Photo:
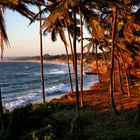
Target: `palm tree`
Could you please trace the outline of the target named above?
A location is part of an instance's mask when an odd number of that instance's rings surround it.
[[[115,56],[114,58],[115,44],[115,31],[116,27],[117,13],[117,9],[115,5],[114,7],[112,7],[113,14],[113,18],[112,33],[112,41],[111,56],[111,66],[110,81],[111,83],[110,84],[111,88],[110,86],[110,92],[112,104],[113,109],[116,114],[118,114],[118,112],[116,108],[113,94],[114,90],[114,85],[113,84],[114,78],[113,80],[114,75],[113,77],[114,69],[114,60]]]
[[[78,117],[79,111],[79,95],[78,82],[78,78],[77,74],[78,76],[77,71],[77,57],[76,42],[76,11],[77,11],[76,7],[74,7],[73,12],[73,17],[74,25],[73,30],[74,28],[73,36],[73,40],[74,54],[74,71],[75,83],[76,97],[76,114]]]
[[[40,17],[39,24],[40,28],[39,26],[40,32],[40,63],[41,61],[40,66],[41,72],[41,76],[42,90],[43,103],[45,103],[45,93],[44,80],[44,70],[43,57],[43,47],[42,34],[42,26],[41,28],[42,24],[42,18],[41,9],[41,5],[38,5],[38,6],[39,11],[40,15],[39,19]]]
[[[70,24],[71,20],[69,16],[68,11],[69,7],[73,7],[73,40],[74,56],[74,74],[75,82],[76,98],[76,113],[78,116],[79,108],[79,92],[78,85],[77,68],[77,60],[76,43],[77,36],[76,19],[76,9],[77,1],[70,0],[62,1],[64,0],[56,2],[55,3],[55,9],[52,10],[51,13],[48,18],[44,21],[43,26],[47,25],[46,29],[48,30],[48,27],[52,26],[58,19],[62,19],[63,18],[67,24]]]
[[[80,83],[81,97],[81,107],[85,106],[84,105],[83,94],[83,22],[82,13],[80,9],[79,8],[80,16],[80,29],[81,43],[81,57],[80,70]]]
[[[61,12],[62,16],[56,17],[56,13],[55,10],[57,10],[57,5],[54,10],[53,8],[53,11],[51,11],[51,6],[55,5],[57,3],[55,2],[53,3],[52,1],[52,5],[51,3],[47,8],[48,11],[50,11],[50,15],[47,17],[43,23],[42,27],[44,28],[44,35],[48,34],[47,33],[47,32],[51,32],[52,41],[56,41],[56,36],[59,32],[59,34],[65,46],[67,60],[69,75],[69,80],[71,91],[72,94],[73,92],[73,88],[71,74],[69,59],[68,51],[67,46],[68,48],[68,42],[67,44],[66,38],[64,33],[63,28],[65,28],[65,24],[68,31],[68,26],[69,22],[67,18],[68,16],[68,14],[66,10],[63,11],[63,9],[63,7],[59,5],[60,7],[59,12]],[[65,16],[63,16],[63,12],[66,14],[65,15]],[[64,17],[66,16],[66,20]]]
[[[56,1],[50,0],[47,2],[49,2],[47,6],[45,6],[45,8],[41,11],[33,18],[31,23],[37,19],[40,13],[49,12],[50,14],[46,19],[45,17],[43,24],[42,23],[42,28],[46,28],[44,30],[44,35],[48,34],[46,33],[51,31],[53,36],[55,32],[59,32],[61,38],[65,45],[66,53],[67,54],[68,54],[66,44],[67,44],[64,38],[63,39],[64,35],[62,35],[62,29],[58,29],[57,31],[56,26],[58,23],[58,21],[61,28],[63,28],[65,24],[68,31],[68,27],[71,23],[71,19],[69,15],[68,10],[69,5],[75,5],[75,2],[71,0],[67,1]],[[69,61],[68,61],[69,77],[71,88],[71,92],[73,92],[73,88],[72,83],[70,71]],[[72,45],[70,43],[70,45],[72,49]],[[69,37],[70,39],[70,34]],[[68,59],[68,56],[67,57]]]
[[[113,90],[114,88],[113,83],[114,63],[114,56],[115,48],[113,47],[119,47],[128,52],[132,54],[135,54],[135,56],[138,56],[139,52],[137,51],[138,49],[138,43],[134,43],[133,40],[137,41],[140,39],[134,35],[134,32],[138,26],[135,24],[134,24],[135,22],[129,19],[134,19],[132,15],[130,14],[130,10],[132,6],[132,4],[137,3],[139,2],[137,1],[131,3],[130,1],[125,1],[125,3],[116,1],[110,2],[112,1],[107,0],[106,3],[101,0],[100,2],[103,3],[104,7],[97,5],[99,10],[101,9],[103,15],[101,19],[102,20],[102,24],[106,31],[107,32],[109,32],[112,37],[112,45],[110,45],[111,53],[111,58],[112,62],[111,69],[111,73],[110,80],[112,81],[111,84],[111,88],[112,106],[114,106],[113,108],[115,108],[114,98],[113,95]],[[113,12],[113,25],[112,30],[111,32],[110,27],[112,24],[111,19],[112,21],[112,12]],[[128,91],[128,95],[130,96],[129,89],[129,84],[127,84]],[[118,36],[123,32],[123,37]],[[118,10],[119,17],[118,19],[117,17],[117,12]],[[126,76],[126,81],[128,81],[129,82],[127,77]],[[118,9],[115,11],[112,11],[115,9]],[[109,38],[111,37],[109,36],[108,36]],[[121,57],[121,55],[118,56]],[[131,49],[130,47],[131,44]],[[120,49],[119,52],[120,54]],[[117,25],[116,23],[117,21]],[[115,7],[117,8],[114,8]]]

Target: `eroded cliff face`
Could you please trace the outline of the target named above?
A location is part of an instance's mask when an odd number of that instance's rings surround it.
[[[98,65],[99,73],[107,73],[107,67],[104,61],[102,60],[98,60]],[[97,72],[97,68],[96,61],[92,61],[92,62],[87,64],[86,69],[88,71],[95,73]]]

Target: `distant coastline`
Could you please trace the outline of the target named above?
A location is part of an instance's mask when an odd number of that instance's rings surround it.
[[[6,57],[4,58],[4,62],[40,62],[40,56],[25,56],[21,57]],[[43,58],[44,60],[44,62],[48,62],[61,63],[67,63],[67,56],[65,54],[58,55],[54,55],[44,54]],[[91,63],[96,59],[94,55],[93,57],[93,54],[88,54],[84,53],[83,58],[83,60],[86,64]],[[80,53],[77,53],[77,61],[80,65],[80,57],[81,57]],[[103,60],[102,55],[102,53],[99,53],[98,55],[98,59]],[[72,56],[70,55],[68,56],[69,58],[69,63],[72,63]]]
[[[91,72],[93,73],[97,73],[96,63],[96,59],[94,55],[93,57],[93,54],[84,54],[83,61],[85,65],[86,63],[86,71],[87,73]],[[53,55],[45,54],[43,57],[43,58],[44,63],[56,63],[67,64],[67,60],[66,57],[68,57],[64,54],[58,55]],[[40,63],[40,56],[26,56],[24,57],[10,57],[4,58],[4,62],[31,62]],[[107,66],[106,68],[105,63],[102,57],[102,53],[99,53],[98,55],[98,59],[99,71],[102,73],[106,73],[107,71]],[[77,63],[80,64],[80,53],[77,53]],[[69,57],[69,63],[72,64],[72,57],[71,55],[67,56]]]

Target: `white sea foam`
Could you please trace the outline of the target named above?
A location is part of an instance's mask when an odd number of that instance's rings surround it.
[[[47,73],[48,74],[65,74],[66,72],[62,70],[53,70]]]
[[[58,92],[64,92],[68,91],[68,89],[65,84],[58,84],[60,85],[53,86],[45,89],[45,91],[46,93],[51,94]]]
[[[32,102],[41,98],[42,94],[41,96],[41,90],[36,91],[38,90],[34,91],[27,91],[30,93],[22,94],[20,97],[19,95],[15,97],[7,98],[3,98],[3,105],[6,110],[11,110],[15,108],[17,108]],[[58,84],[60,85],[53,86],[45,89],[46,96],[47,94],[48,96],[56,94],[58,92],[60,93],[68,91],[68,89],[65,84]]]
[[[29,74],[25,72],[26,73],[21,72],[23,73],[19,72],[21,73],[16,73],[16,76],[25,76]]]
[[[11,110],[18,107],[25,105],[34,100],[37,98],[39,98],[39,94],[37,93],[30,93],[25,95],[24,95],[13,98],[4,99],[3,102],[4,108],[7,110]]]
[[[23,68],[27,69],[30,67],[28,66],[26,66]]]

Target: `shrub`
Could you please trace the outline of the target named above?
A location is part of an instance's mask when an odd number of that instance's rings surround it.
[[[82,120],[80,116],[76,116],[72,121],[71,124],[71,135],[73,140],[82,140],[83,131],[82,126]]]
[[[34,132],[33,136],[33,140],[55,140],[55,135],[56,131],[54,127],[50,124],[47,124],[49,125],[40,129],[35,132]]]
[[[138,110],[136,114],[134,122],[136,126],[140,126],[140,103],[138,106]]]
[[[11,131],[6,129],[2,129],[1,131],[0,129],[0,140],[12,140],[12,135]]]

